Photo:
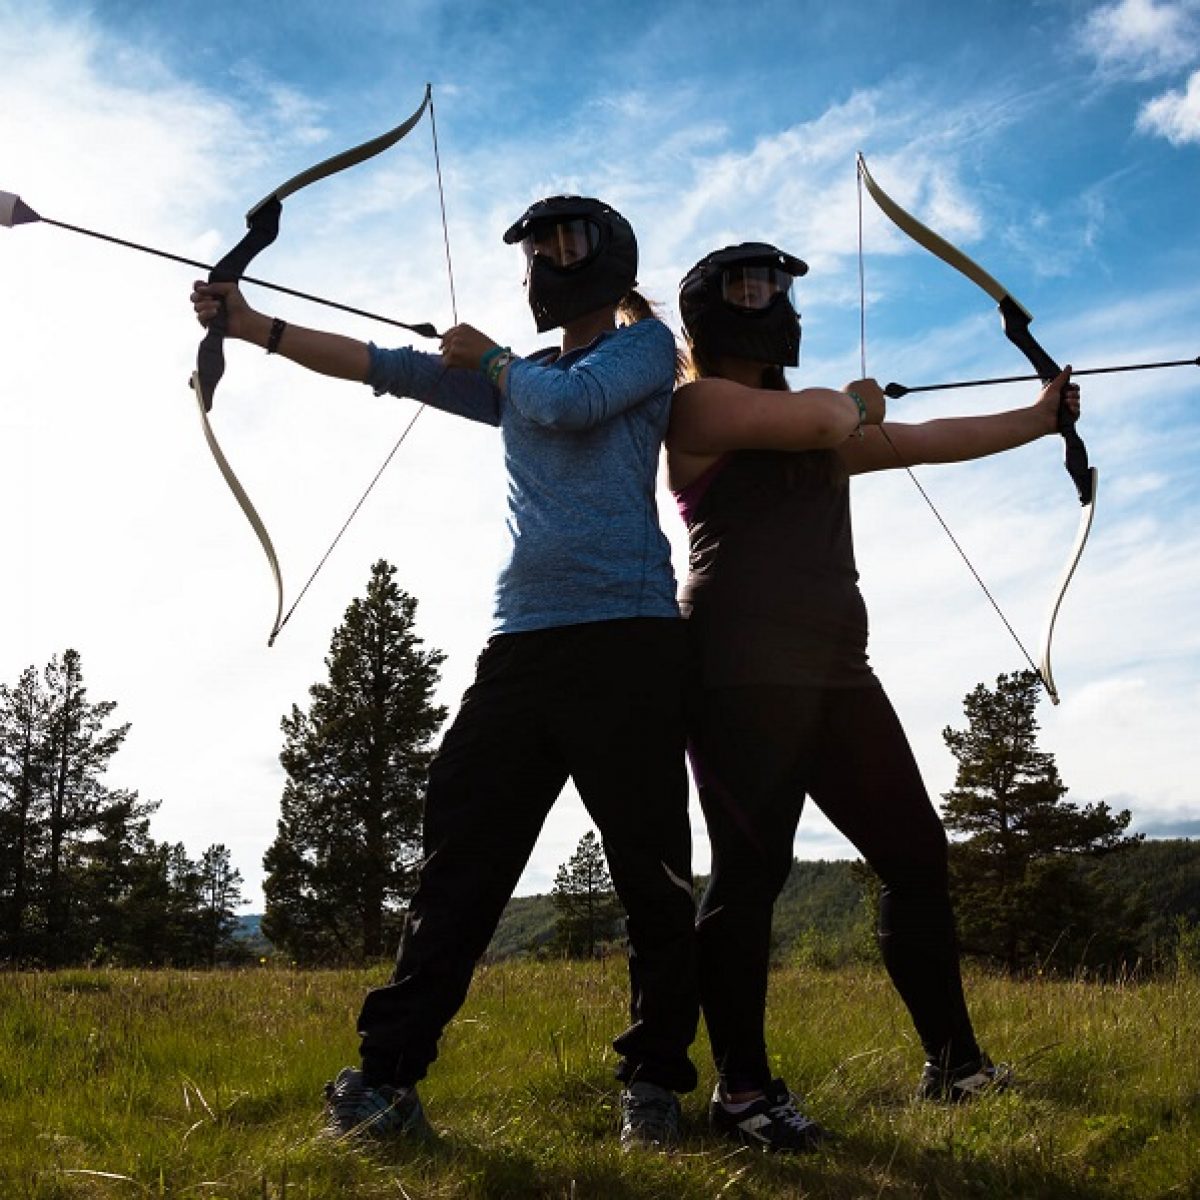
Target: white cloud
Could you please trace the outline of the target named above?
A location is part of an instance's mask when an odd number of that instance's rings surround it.
[[[1163,136],[1174,145],[1200,144],[1200,69],[1191,75],[1185,88],[1166,92],[1145,104],[1139,114],[1137,121],[1138,131]]]
[[[1156,0],[1118,0],[1117,3],[1102,6],[1090,14],[1081,32],[1084,48],[1094,55],[1100,68],[1104,73],[1126,78],[1145,80],[1162,77],[1184,68],[1195,61],[1200,51],[1200,5],[1194,0],[1180,0],[1174,3],[1161,3]]]

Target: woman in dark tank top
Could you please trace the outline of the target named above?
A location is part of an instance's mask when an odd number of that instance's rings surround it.
[[[709,254],[680,284],[680,309],[692,359],[692,380],[676,392],[667,442],[669,479],[689,531],[689,572],[681,597],[691,645],[689,751],[712,846],[712,875],[699,912],[702,1005],[720,1079],[709,1109],[712,1124],[736,1139],[773,1150],[811,1151],[828,1135],[768,1067],[764,1022],[773,905],[790,872],[797,824],[808,795],[863,856],[881,880],[879,941],[886,968],[913,1020],[927,1059],[916,1092],[921,1099],[955,1101],[1007,1085],[1012,1071],[987,1059],[976,1040],[964,998],[948,887],[946,838],[901,725],[867,659],[867,613],[858,585],[850,521],[849,482],[852,475],[925,463],[963,461],[998,453],[1057,432],[1060,394],[1077,415],[1078,391],[1065,370],[1026,408],[982,416],[883,426],[886,400],[875,379],[859,380],[842,389],[789,390],[782,368],[797,365],[801,326],[790,296],[793,281],[808,270],[804,262],[765,243],[746,243]]]

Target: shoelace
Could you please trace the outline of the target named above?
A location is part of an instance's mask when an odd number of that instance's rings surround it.
[[[816,1123],[797,1108],[794,1096],[789,1096],[788,1099],[770,1108],[769,1112],[771,1116],[796,1132],[801,1133]]]

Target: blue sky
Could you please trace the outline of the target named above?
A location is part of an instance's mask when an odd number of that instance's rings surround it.
[[[0,185],[48,216],[213,261],[239,237],[246,208],[300,168],[399,122],[433,83],[460,316],[521,351],[537,344],[520,290],[521,258],[499,235],[533,198],[562,190],[601,195],[631,218],[642,246],[641,281],[674,326],[677,280],[698,256],[731,241],[771,239],[811,264],[798,292],[806,339],[795,383],[843,384],[860,371],[857,150],[890,194],[978,260],[1036,314],[1034,330],[1053,355],[1081,366],[1197,356],[1200,339],[1200,6],[1196,0],[1095,3],[624,4],[344,3],[0,3]],[[503,480],[493,432],[426,413],[272,651],[264,648],[273,599],[262,552],[208,457],[185,384],[198,335],[186,298],[193,272],[35,225],[0,231],[0,504],[7,536],[0,596],[0,680],[72,646],[81,652],[92,699],[114,699],[133,729],[111,781],[163,802],[152,831],[198,854],[213,841],[229,844],[255,904],[281,791],[279,720],[321,676],[330,633],[380,555],[397,564],[427,642],[447,652],[441,699],[454,707],[487,632],[492,578],[503,547]],[[1073,800],[1132,808],[1136,827],[1157,834],[1200,834],[1196,787],[1187,751],[1198,735],[1200,540],[1196,527],[1200,370],[1184,369],[1085,381],[1082,433],[1102,476],[1095,529],[1059,619],[1054,665],[1065,702],[1038,714]],[[963,694],[1024,662],[908,479],[891,472],[854,484],[856,534],[876,667],[899,708],[935,796],[954,781],[940,730],[960,723]],[[277,543],[290,602],[413,410],[232,346],[213,426]],[[428,124],[385,155],[289,199],[279,241],[255,263],[255,274],[408,320],[451,321]],[[985,463],[922,470],[919,475],[1032,652],[1079,512],[1054,438]],[[909,384],[1024,371],[984,293],[893,230],[867,202],[864,217],[867,371]],[[543,891],[589,825],[570,793],[552,815],[520,890]],[[895,401],[892,419],[915,419],[1025,404],[1034,392],[1019,386]],[[251,298],[279,316],[393,344],[392,331],[256,291]],[[847,856],[851,849],[811,810],[796,846],[802,857]],[[666,493],[661,514],[682,569],[685,539]],[[707,870],[708,848],[696,813],[696,868]]]

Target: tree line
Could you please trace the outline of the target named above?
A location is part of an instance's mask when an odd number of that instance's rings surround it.
[[[148,831],[157,804],[104,784],[104,773],[130,729],[112,722],[115,703],[88,701],[79,654],[69,650],[39,673],[30,666],[14,686],[0,685],[0,963],[53,966],[90,962],[198,964],[236,959],[241,880],[224,846],[214,844],[194,863],[181,845],[158,844]],[[444,654],[425,647],[415,628],[417,602],[396,584],[394,567],[382,560],[373,565],[364,597],[353,600],[331,639],[324,678],[281,720],[283,785],[275,837],[265,854],[263,935],[287,960],[311,966],[370,962],[392,953],[420,865],[423,782],[446,708],[432,703]],[[942,732],[957,767],[954,787],[942,797],[962,949],[1015,972],[1033,966],[1116,970],[1145,958],[1148,924],[1162,916],[1118,865],[1141,840],[1127,834],[1131,813],[1069,800],[1052,755],[1037,746],[1038,676],[1024,671],[975,688],[964,700],[965,727]],[[553,935],[530,931],[544,952],[590,957],[621,940],[623,918],[596,835],[589,832],[558,872],[550,901],[555,914]],[[862,919],[841,923],[839,936],[868,945],[874,880],[861,870]],[[1195,946],[1196,909],[1186,909],[1172,927],[1177,939]],[[776,916],[786,921],[793,901],[785,891]],[[821,877],[833,897],[844,882]]]
[[[14,685],[0,684],[0,964],[52,967],[77,964],[210,965],[238,955],[235,931],[242,879],[224,845],[213,844],[194,862],[181,844],[159,843],[149,835],[149,821],[159,802],[141,800],[136,791],[110,788],[104,781],[106,770],[128,734],[129,724],[113,724],[114,701],[89,701],[80,654],[69,648],[40,671],[28,666]]]

